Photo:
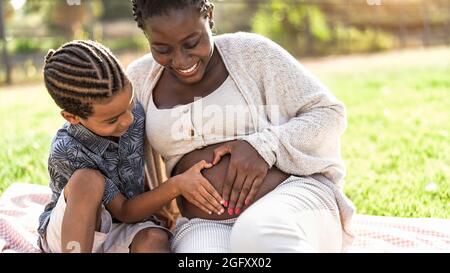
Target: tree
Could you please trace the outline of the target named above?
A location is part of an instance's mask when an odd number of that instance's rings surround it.
[[[131,0],[118,0],[120,1],[114,0],[102,0],[103,7],[104,11],[101,17],[102,20],[107,21],[111,21],[125,19],[129,20],[132,16]]]
[[[10,84],[11,82],[11,66],[9,61],[9,57],[7,51],[7,41],[5,31],[5,22],[4,17],[5,19],[4,5],[4,1],[0,0],[0,40],[2,44],[2,56],[3,62],[5,66],[5,72],[6,76],[5,80],[6,84]]]
[[[32,0],[28,0],[26,6],[26,11],[30,13],[39,12],[43,19],[43,23],[51,30],[54,32],[59,32],[65,36],[81,39],[82,38],[93,38],[93,29],[94,19],[100,17],[103,12],[102,0],[97,0],[81,1],[81,5],[69,5],[66,0],[54,0],[50,1]]]
[[[316,41],[327,41],[331,39],[329,28],[324,14],[317,5],[308,4],[279,0],[270,0],[267,5],[261,6],[253,19],[253,31],[272,38],[281,44],[293,53],[301,55],[301,54],[314,55],[316,51]]]

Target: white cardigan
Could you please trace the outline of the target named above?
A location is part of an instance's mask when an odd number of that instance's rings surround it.
[[[252,118],[258,132],[243,138],[254,147],[270,166],[274,165],[284,172],[299,176],[312,176],[318,180],[329,180],[336,186],[338,204],[340,208],[342,222],[348,223],[354,211],[353,205],[342,192],[345,173],[345,167],[340,155],[340,138],[346,127],[346,112],[343,104],[336,99],[331,92],[312,75],[289,53],[271,40],[256,34],[240,32],[215,36],[214,41],[229,73],[235,82],[251,109]],[[152,91],[164,68],[154,61],[150,53],[130,64],[127,72],[138,100],[147,111]],[[165,170],[160,156],[148,144],[147,160],[151,186],[163,183]]]

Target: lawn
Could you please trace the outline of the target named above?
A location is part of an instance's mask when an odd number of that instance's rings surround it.
[[[345,191],[355,204],[359,213],[408,217],[434,217],[450,219],[450,48],[436,48],[425,51],[421,50],[345,58],[335,58],[320,60],[306,60],[305,65],[311,69],[346,105],[348,113],[348,128],[342,140],[342,154],[347,164],[348,172]],[[47,184],[46,162],[51,138],[63,121],[42,85],[24,85],[11,88],[0,88],[0,192],[4,191],[13,182],[24,182]]]

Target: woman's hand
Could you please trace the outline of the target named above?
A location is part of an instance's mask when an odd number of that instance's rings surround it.
[[[176,186],[179,193],[185,197],[188,201],[201,209],[205,212],[209,214],[215,213],[221,215],[224,211],[222,206],[223,200],[220,195],[205,177],[200,173],[203,169],[212,167],[212,164],[202,160],[183,173],[176,176]]]
[[[238,140],[234,141],[228,142],[214,150],[214,154],[213,165],[217,164],[223,155],[231,154],[231,156],[225,181],[223,185],[223,191],[222,195],[224,200],[224,206],[228,208],[228,214],[233,215],[234,212],[237,216],[239,214],[244,204],[249,205],[254,199],[262,183],[268,172],[269,166],[266,162],[250,144],[243,140]]]

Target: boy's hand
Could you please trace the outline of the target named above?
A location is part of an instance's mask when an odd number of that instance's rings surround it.
[[[178,179],[177,186],[179,191],[188,201],[201,209],[211,215],[213,211],[220,216],[224,211],[223,206],[222,208],[223,201],[220,195],[205,177],[200,173],[203,169],[212,167],[212,164],[202,160],[183,173],[178,175]]]

